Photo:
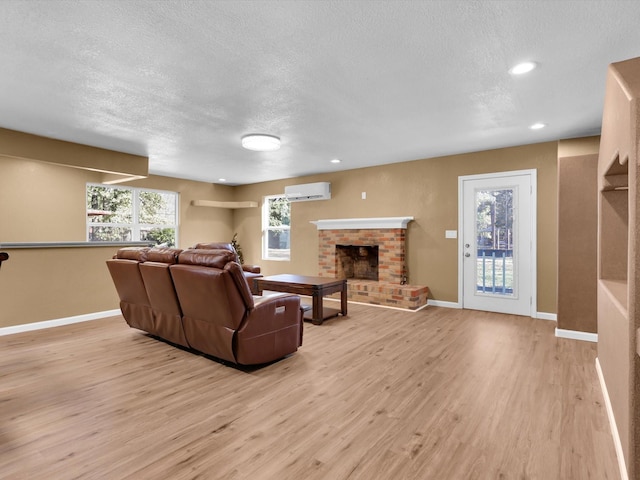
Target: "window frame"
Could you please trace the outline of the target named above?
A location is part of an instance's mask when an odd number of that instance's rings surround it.
[[[286,199],[285,194],[278,194],[274,195],[268,195],[263,197],[262,214],[262,260],[277,261],[291,261],[291,249],[290,245],[291,239],[290,233],[291,229],[291,208],[289,204],[289,225],[273,226],[269,225],[270,217],[270,202],[277,199]],[[289,231],[289,252],[286,257],[277,257],[269,256],[269,230],[285,230]]]
[[[129,228],[131,231],[131,242],[144,241],[140,239],[141,231],[157,228],[171,228],[175,231],[174,242],[174,246],[179,245],[179,237],[180,193],[173,191],[148,188],[124,186],[90,182],[87,182],[85,189],[86,238],[86,242],[97,242],[101,240],[90,240],[90,231],[92,227],[99,226],[121,228]],[[97,222],[90,222],[89,207],[87,203],[87,192],[90,187],[101,187],[122,190],[126,190],[132,192],[132,223]],[[149,192],[172,195],[175,200],[175,213],[174,224],[158,224],[140,223],[139,218],[141,199],[141,193]],[[113,241],[117,243],[128,243],[128,241]]]

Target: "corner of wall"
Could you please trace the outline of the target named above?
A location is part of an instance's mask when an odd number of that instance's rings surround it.
[[[601,388],[612,435],[621,478],[621,480],[629,480],[623,449],[612,406],[605,380],[598,357],[595,361],[597,373]]]

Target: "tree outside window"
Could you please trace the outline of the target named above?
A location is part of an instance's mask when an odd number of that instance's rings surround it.
[[[478,248],[485,248],[497,250],[512,250],[514,241],[513,230],[513,189],[506,189],[502,190],[483,190],[476,192]]]
[[[175,246],[177,242],[177,230],[178,220],[177,216],[178,194],[173,192],[124,187],[117,187],[94,184],[87,184],[87,241],[113,241],[117,242],[138,241],[146,241],[156,245]]]
[[[263,206],[263,258],[271,260],[290,260],[290,202],[283,196],[266,196]]]

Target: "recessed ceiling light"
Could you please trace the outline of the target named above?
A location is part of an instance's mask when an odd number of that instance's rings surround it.
[[[529,128],[533,130],[536,130],[541,129],[546,127],[546,124],[542,123],[534,123],[536,124],[532,124]]]
[[[272,151],[280,149],[280,138],[276,136],[265,134],[248,134],[241,137],[242,145],[245,149],[256,151]]]
[[[225,178],[219,178],[218,181],[223,183],[227,181]]]
[[[341,160],[336,158],[337,159],[333,159],[329,162],[336,164],[341,163]]]
[[[510,73],[514,75],[521,75],[529,72],[536,68],[537,64],[535,62],[527,61],[528,62],[523,62],[516,65],[509,70],[509,74]]]

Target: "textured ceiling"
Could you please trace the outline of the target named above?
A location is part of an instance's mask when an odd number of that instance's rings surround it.
[[[237,1],[3,0],[0,8],[0,127],[61,139],[150,157],[150,173],[217,183],[220,177],[235,185],[502,147],[599,134],[607,64],[640,55],[640,1],[447,1],[251,0]],[[275,152],[254,152],[241,149],[240,136],[255,131],[282,137],[282,148]],[[524,77],[512,77],[507,70],[521,60],[536,60],[540,67]],[[549,126],[534,132],[527,127],[538,121]],[[335,157],[343,160],[338,166],[329,162]]]

